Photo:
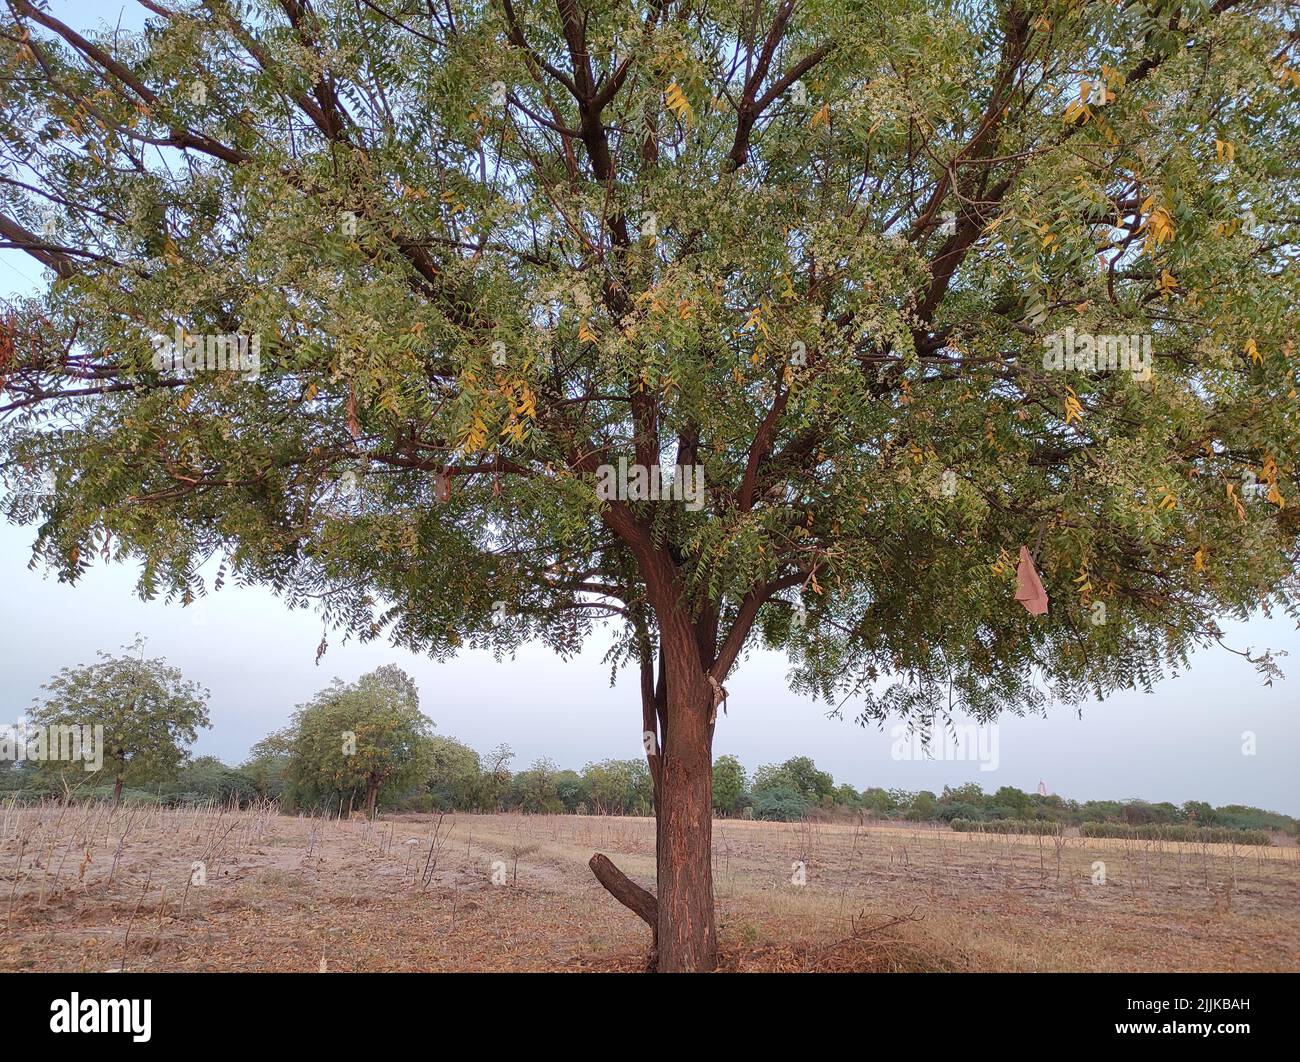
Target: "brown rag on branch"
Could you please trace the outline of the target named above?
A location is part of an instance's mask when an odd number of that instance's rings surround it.
[[[1036,616],[1045,614],[1048,609],[1048,597],[1037,573],[1027,547],[1021,546],[1019,553],[1019,560],[1017,568],[1017,587],[1015,599],[1023,604],[1030,614]]]
[[[708,721],[711,726],[716,722],[717,710],[720,703],[722,705],[724,714],[726,714],[726,708],[727,690],[711,675],[706,676],[712,688],[712,710]]]

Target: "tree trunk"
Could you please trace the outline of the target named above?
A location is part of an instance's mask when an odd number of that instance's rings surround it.
[[[718,961],[711,859],[712,793],[712,757],[711,690],[704,675],[689,660],[667,653],[667,693],[657,813],[658,970],[662,972],[701,972],[714,970]]]
[[[114,803],[114,809],[121,805],[121,796],[123,785],[123,780],[119,776],[115,781],[113,793]]]
[[[374,818],[379,787],[379,783],[371,783],[367,790],[365,805],[365,815],[368,820]]]
[[[643,729],[649,734],[658,729],[657,743],[647,737],[647,761],[655,787],[657,885],[656,894],[658,972],[706,972],[717,968],[717,942],[712,876],[712,785],[713,687],[708,676],[711,667],[725,678],[762,599],[756,597],[746,605],[720,653],[717,644],[717,610],[706,609],[697,616],[683,603],[688,596],[675,560],[655,543],[652,533],[623,508],[612,504],[602,514],[612,530],[627,542],[645,579],[648,602],[654,613],[659,661],[657,683],[654,679],[648,623],[639,622]],[[638,445],[638,458],[652,464],[654,454]]]

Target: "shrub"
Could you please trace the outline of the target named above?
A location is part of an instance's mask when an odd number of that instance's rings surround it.
[[[423,789],[414,789],[397,796],[393,801],[393,809],[399,812],[409,812],[424,813],[453,810],[440,804],[438,795]]]
[[[12,799],[19,804],[32,804],[53,800],[64,800],[65,792],[62,788],[46,787],[32,787],[24,789],[5,792],[5,800]],[[70,803],[79,804],[100,801],[113,802],[113,786],[84,787],[72,790],[69,796]],[[158,806],[164,803],[155,793],[131,788],[123,788],[120,801],[124,805],[149,805]]]
[[[983,812],[980,807],[967,803],[959,802],[944,804],[940,803],[935,816],[941,821],[950,822],[958,819],[976,822],[983,820]]]
[[[804,818],[808,810],[809,804],[796,790],[785,787],[777,787],[756,791],[753,795],[753,814],[755,818],[770,821],[797,821]]]
[[[1220,827],[1198,827],[1186,825],[1153,824],[1147,825],[1131,825],[1123,823],[1084,822],[1079,829],[1083,837],[1173,841],[1197,843],[1216,843],[1258,846],[1266,846],[1272,843],[1270,835],[1263,830],[1249,830]]]
[[[1061,823],[1045,820],[1002,819],[990,821],[979,821],[963,818],[956,818],[951,821],[950,827],[957,832],[972,832],[1002,834],[1023,834],[1044,836],[1062,835],[1064,827]]]
[[[202,756],[183,766],[172,783],[163,787],[162,802],[169,807],[211,803],[224,806],[234,804],[243,808],[253,802],[259,794],[252,780],[240,769],[228,767],[215,757]]]

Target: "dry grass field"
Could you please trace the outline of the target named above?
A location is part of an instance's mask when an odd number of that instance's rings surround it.
[[[374,823],[296,818],[260,811],[0,807],[0,970],[261,971],[637,970],[644,965],[649,932],[601,889],[585,864],[593,852],[604,852],[632,877],[653,889],[653,823],[649,819],[512,815],[398,816]],[[990,971],[1197,971],[1300,970],[1300,849],[977,835],[926,827],[730,821],[715,823],[715,872],[723,966],[731,970]],[[806,885],[792,884],[794,862],[805,864]],[[1106,884],[1093,884],[1094,862],[1105,862]],[[206,883],[191,869],[201,862]]]

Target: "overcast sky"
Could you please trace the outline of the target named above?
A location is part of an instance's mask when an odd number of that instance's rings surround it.
[[[93,568],[74,589],[27,567],[32,529],[0,525],[0,620],[2,624],[0,722],[17,721],[47,679],[65,665],[93,662],[96,649],[118,650],[139,632],[147,638],[149,655],[163,657],[210,690],[212,729],[203,733],[196,749],[236,764],[254,741],[285,724],[294,707],[337,676],[350,680],[387,662],[397,662],[419,685],[422,708],[439,730],[484,751],[503,741],[513,746],[519,768],[543,755],[576,769],[591,760],[640,756],[640,711],[635,677],[627,672],[611,690],[601,640],[569,664],[540,647],[527,647],[514,659],[497,664],[488,653],[468,652],[445,664],[380,644],[333,644],[318,667],[313,659],[323,626],[311,613],[287,611],[270,592],[229,586],[188,609],[133,597],[134,571],[121,566]],[[825,706],[791,694],[784,683],[788,662],[776,653],[753,652],[729,681],[729,713],[719,721],[714,752],[735,754],[750,768],[802,754],[859,789],[872,785],[941,791],[943,785],[976,781],[988,791],[1009,784],[1032,792],[1041,778],[1052,792],[1079,799],[1136,796],[1153,800],[1205,799],[1215,804],[1245,803],[1300,815],[1295,763],[1300,744],[1300,674],[1265,689],[1245,660],[1216,648],[1195,658],[1190,672],[1160,685],[1153,694],[1127,693],[1076,710],[1058,705],[1046,717],[1008,718],[998,727],[996,770],[972,761],[895,759],[891,733],[825,717]],[[1300,637],[1285,619],[1229,627],[1230,645],[1289,649],[1285,670],[1300,665]],[[1256,755],[1242,755],[1242,731],[1256,734]]]
[[[195,751],[239,763],[252,743],[285,724],[293,710],[336,676],[351,680],[383,663],[396,662],[417,680],[423,709],[443,735],[455,736],[482,752],[503,741],[515,749],[517,770],[543,755],[576,769],[591,760],[641,756],[640,711],[635,675],[627,672],[611,690],[601,640],[567,665],[541,647],[526,647],[517,658],[497,664],[487,653],[468,652],[445,664],[381,645],[332,645],[318,667],[313,661],[322,623],[309,613],[290,613],[268,592],[229,586],[188,609],[136,599],[134,570],[98,565],[74,589],[27,567],[35,528],[0,525],[0,723],[13,723],[26,712],[42,683],[64,666],[93,662],[97,649],[117,650],[139,633],[146,637],[150,655],[163,657],[210,690],[212,729],[203,733]],[[932,789],[976,780],[987,792],[1005,784],[1031,791],[1043,780],[1050,791],[1078,799],[1136,797],[1155,800],[1243,803],[1300,815],[1296,762],[1300,744],[1300,632],[1281,617],[1227,626],[1231,646],[1287,651],[1285,680],[1265,689],[1248,662],[1221,649],[1207,650],[1195,658],[1190,672],[1161,684],[1152,695],[1131,692],[1074,708],[1058,705],[1045,717],[1007,718],[997,730],[997,764],[893,758],[891,730],[861,729],[849,720],[826,719],[824,706],[790,694],[785,683],[788,662],[776,654],[753,652],[729,681],[729,714],[719,720],[714,754],[735,753],[748,768],[802,754],[851,785]],[[28,288],[38,274],[19,252],[0,251],[0,296]],[[79,11],[116,21],[117,4],[54,3],[54,12],[84,27],[94,23]],[[1245,731],[1255,734],[1255,755],[1242,755]],[[124,25],[139,25],[139,7],[128,6]]]

